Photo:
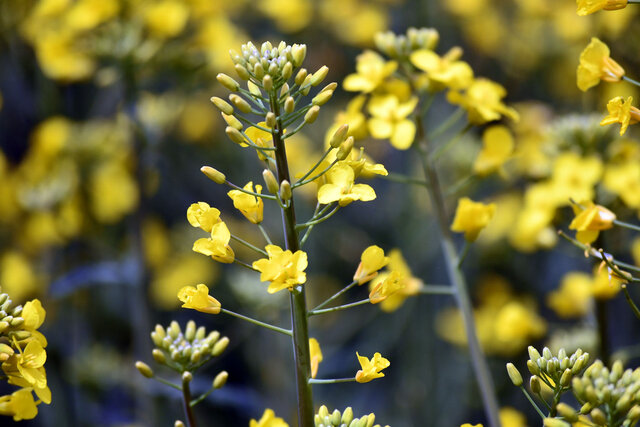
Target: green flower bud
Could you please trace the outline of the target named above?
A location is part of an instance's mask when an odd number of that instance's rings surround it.
[[[307,112],[304,117],[304,122],[309,124],[313,123],[317,119],[320,109],[320,107],[316,106],[312,106]]]
[[[191,342],[194,340],[195,336],[196,326],[194,321],[190,319],[187,323],[184,335],[185,335],[186,340]]]
[[[579,412],[584,415],[589,413],[593,408],[593,404],[589,402],[586,402],[581,408]]]
[[[328,73],[329,69],[327,66],[323,66],[313,74],[310,81],[311,86],[316,86],[322,82],[326,77]]]
[[[594,408],[590,413],[590,415],[592,419],[596,424],[596,425],[605,426],[607,425],[607,419],[606,415],[603,411],[598,408]]]
[[[161,364],[165,364],[166,361],[165,354],[159,349],[156,348],[152,350],[152,356],[157,363]]]
[[[530,388],[533,394],[540,394],[541,390],[541,381],[539,377],[535,375],[530,378]]]
[[[291,77],[293,70],[293,65],[290,61],[286,62],[283,68],[281,73],[282,77],[285,81],[289,79]]]
[[[225,87],[231,91],[234,92],[238,90],[239,88],[239,83],[235,80],[226,74],[222,73],[219,73],[216,77],[219,83],[220,83]]]
[[[257,63],[254,65],[253,72],[254,76],[258,79],[262,79],[264,77],[265,73],[265,71],[262,64],[261,63]]]
[[[182,382],[184,383],[188,383],[192,381],[193,379],[191,372],[187,371],[186,371],[182,373]]]
[[[562,402],[556,406],[557,413],[564,418],[569,421],[574,422],[578,420],[578,414],[575,410],[575,409],[568,405]]]
[[[181,330],[179,325],[176,321],[172,321],[168,329],[168,334],[171,338],[175,340],[181,333]]]
[[[222,388],[226,383],[229,375],[227,371],[221,371],[214,379],[213,384],[213,388],[218,389]]]
[[[548,347],[544,347],[543,350],[543,356],[547,361],[552,359],[553,357],[553,355],[551,351]]]
[[[374,413],[370,413],[367,417],[367,422],[366,426],[369,427],[373,427],[373,425],[375,421],[375,415]]]
[[[351,135],[341,144],[336,155],[336,159],[339,161],[345,160],[350,153],[354,145],[354,139]]]
[[[10,321],[10,325],[15,328],[19,327],[20,326],[24,323],[24,319],[21,317],[12,317],[14,318]]]
[[[543,426],[546,427],[570,427],[572,426],[568,423],[560,419],[554,418],[545,418],[543,421]]]
[[[185,425],[182,421],[178,420],[176,420],[174,424],[174,427],[185,427]]]
[[[304,96],[308,95],[309,91],[310,91],[311,85],[310,83],[312,78],[312,75],[308,75],[302,83],[300,89],[300,93]]]
[[[155,375],[154,374],[151,368],[145,363],[141,361],[136,361],[135,366],[140,373],[145,377],[147,378],[151,378]]]
[[[263,77],[262,82],[265,91],[270,92],[273,88],[273,81],[272,77],[268,74]]]
[[[226,176],[215,168],[208,166],[204,166],[199,170],[206,176],[213,181],[218,184],[224,184],[226,181]]]
[[[540,374],[540,370],[537,364],[531,360],[527,360],[527,367],[529,371],[532,375],[538,375]]]
[[[221,114],[226,123],[230,126],[235,128],[240,131],[244,128],[241,122],[233,115],[229,115],[222,113]]]
[[[279,190],[279,187],[276,179],[273,173],[268,169],[264,169],[262,174],[263,176],[264,181],[268,191],[272,194],[277,194]]]
[[[631,405],[631,395],[628,393],[624,393],[616,403],[615,405],[616,411],[623,413],[628,411]]]
[[[250,76],[250,75],[246,67],[240,64],[236,64],[234,67],[236,72],[241,79],[247,81],[245,80],[249,80]]]
[[[523,379],[520,373],[513,363],[507,363],[506,366],[508,374],[512,382],[515,386],[520,387],[523,383]]]
[[[336,426],[340,426],[339,425],[341,421],[341,414],[339,410],[335,409],[332,414],[331,417],[331,421],[332,425]]]
[[[321,93],[327,91],[335,91],[338,85],[336,82],[332,82],[324,87],[320,92]]]
[[[561,377],[559,382],[562,387],[567,387],[570,385],[572,378],[572,374],[570,369],[566,369],[563,373]]]
[[[318,415],[323,419],[329,415],[328,408],[324,405],[323,405],[319,408],[318,413]]]
[[[268,75],[272,75],[274,76],[278,73],[279,69],[280,68],[276,65],[278,64],[272,62],[269,66],[268,69]]]
[[[212,355],[216,357],[223,353],[227,347],[229,343],[229,339],[226,337],[224,337],[218,341],[214,346],[212,350]]]
[[[333,91],[323,91],[325,92],[321,92],[312,99],[312,104],[314,105],[321,106],[323,105],[330,100],[333,95]]]
[[[315,427],[320,427],[322,424],[322,420],[321,418],[317,413],[314,417],[314,423]]]
[[[225,114],[229,115],[233,115],[234,110],[232,106],[222,99],[218,97],[211,97],[210,99],[213,104],[221,111]]]
[[[269,112],[266,114],[265,121],[266,125],[270,128],[275,128],[276,124],[276,117],[274,113],[273,112]]]
[[[22,304],[14,308],[11,314],[15,317],[21,316],[23,308]]]
[[[299,85],[297,86],[302,86],[302,85],[307,77],[308,75],[308,73],[306,69],[303,68],[299,70],[295,78],[295,84]]]
[[[225,128],[225,132],[230,139],[234,142],[241,145],[246,144],[247,142],[242,134],[236,129],[229,126]]]
[[[202,357],[202,353],[200,350],[197,350],[193,351],[190,357],[190,359],[191,363],[195,364],[199,362]]]
[[[290,88],[288,84],[286,83],[284,83],[281,88],[280,91],[280,95],[279,95],[281,98],[287,94],[289,92]]]
[[[291,54],[293,61],[293,62],[296,67],[300,67],[304,60],[306,55],[307,48],[305,44],[297,45],[299,44],[294,44],[291,48]]]
[[[286,202],[292,198],[292,189],[290,184],[288,180],[283,180],[280,185],[280,190],[279,194],[281,199]]]
[[[196,336],[195,339],[198,340],[203,340],[205,336],[206,332],[206,330],[204,326],[202,326],[198,328],[196,332]]]
[[[255,97],[260,98],[262,97],[262,93],[260,89],[256,84],[251,81],[249,81],[248,83],[247,81],[247,86],[250,93]]]
[[[341,419],[341,424],[349,425],[353,419],[354,416],[353,411],[351,407],[348,407],[343,411]]]
[[[531,360],[535,362],[536,361],[541,357],[539,353],[533,346],[529,346],[528,349],[528,351],[530,359]]]
[[[246,101],[241,97],[235,94],[231,94],[229,97],[230,101],[234,104],[234,106],[244,113],[249,113],[252,111],[251,107],[247,101]]]
[[[609,380],[612,382],[615,382],[622,377],[623,371],[623,366],[621,361],[620,360],[616,360],[613,365],[611,371]]]
[[[294,111],[295,107],[295,101],[293,97],[292,96],[288,96],[285,101],[284,105],[284,109],[286,113],[290,113]]]
[[[349,128],[349,124],[343,124],[335,131],[331,138],[330,142],[330,146],[333,148],[337,148],[340,146],[347,136]]]
[[[627,419],[634,421],[640,419],[640,406],[636,404],[629,411],[627,415]],[[631,424],[633,425],[633,421]]]

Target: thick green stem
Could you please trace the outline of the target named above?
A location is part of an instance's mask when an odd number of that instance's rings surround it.
[[[290,293],[293,339],[293,351],[295,366],[296,384],[298,407],[298,427],[314,427],[314,411],[311,385],[309,381],[311,374],[308,325],[305,291],[304,286],[295,286]],[[285,180],[291,182],[285,146],[283,138],[283,127],[280,118],[279,106],[276,93],[270,95],[271,110],[278,118],[277,124],[272,133],[275,150],[275,156],[278,182],[281,183]],[[283,220],[283,226],[286,248],[294,253],[301,249],[296,228],[296,221],[293,195],[287,205],[281,208]]]
[[[459,268],[459,260],[449,227],[449,221],[446,213],[445,204],[435,167],[429,158],[426,148],[427,143],[426,136],[421,120],[417,117],[416,122],[418,135],[417,146],[421,153],[421,159],[426,180],[429,184],[427,187],[432,204],[436,214],[441,234],[441,244],[448,274],[455,292],[455,297],[462,316],[472,362],[485,410],[490,426],[495,427],[500,427],[499,410],[493,382],[489,370],[487,362],[480,346],[476,332],[471,303],[468,293],[464,276]]]
[[[191,405],[191,394],[189,385],[189,381],[183,379],[182,385],[183,401],[183,405],[187,422],[187,427],[196,427],[195,416],[194,418],[193,411]]]

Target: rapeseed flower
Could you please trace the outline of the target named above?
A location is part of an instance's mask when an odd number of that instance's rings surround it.
[[[372,92],[382,84],[386,78],[392,75],[396,70],[398,65],[396,61],[385,61],[383,57],[371,50],[367,50],[356,57],[356,73],[348,75],[343,82],[343,86],[345,90],[349,91],[369,93]]]
[[[377,276],[379,270],[386,266],[390,258],[385,256],[383,249],[375,245],[371,245],[361,254],[361,261],[354,275],[353,280],[358,282],[358,285],[362,285]]]
[[[598,84],[600,80],[611,82],[617,82],[621,80],[625,73],[624,69],[614,60],[610,56],[610,51],[607,45],[597,38],[593,37],[590,43],[582,52],[580,56],[580,62],[577,69],[577,85],[580,90],[585,91]]]
[[[603,119],[600,123],[601,126],[617,123],[621,124],[620,133],[621,137],[625,133],[629,125],[637,123],[640,121],[640,110],[632,105],[633,98],[630,96],[625,100],[620,96],[610,100],[607,105],[609,115]]]
[[[551,292],[547,297],[547,304],[560,318],[573,318],[585,316],[589,311],[592,306],[591,277],[588,274],[580,272],[570,272],[563,277],[559,288]]]
[[[178,297],[183,303],[182,307],[187,308],[194,309],[198,311],[210,314],[219,314],[221,309],[221,305],[219,301],[209,294],[209,288],[203,284],[198,284],[196,287],[192,286],[186,286],[180,289],[178,293]]]
[[[481,176],[485,176],[495,171],[502,171],[502,165],[512,156],[514,145],[513,138],[509,130],[505,126],[499,125],[488,127],[484,132],[482,138],[483,146],[476,159],[473,166],[475,173]]]
[[[493,121],[498,120],[503,116],[515,121],[519,119],[518,113],[512,108],[505,105],[502,100],[506,95],[506,90],[500,85],[488,79],[482,78],[477,78],[462,92],[455,90],[448,91],[447,100],[453,104],[459,105],[468,112],[468,118],[470,123],[478,125]]]
[[[36,418],[34,417],[38,414],[36,403],[33,398],[32,392],[30,388],[23,388],[16,391],[11,394],[0,397],[0,414],[5,415],[13,416],[14,421],[17,421]]]
[[[365,383],[377,378],[384,377],[384,375],[381,371],[391,365],[388,359],[382,357],[380,353],[376,352],[371,360],[364,356],[361,356],[357,353],[358,360],[362,369],[357,372],[355,377],[357,382],[361,383]]]
[[[370,201],[376,198],[375,191],[369,185],[363,184],[354,184],[355,174],[352,168],[346,162],[342,161],[335,164],[326,174],[326,179],[327,183],[321,186],[318,190],[318,202],[322,204],[328,204],[334,202],[338,202],[341,207],[346,206],[352,202],[357,200],[364,201]]]
[[[224,263],[232,263],[235,258],[234,252],[229,245],[229,243],[231,236],[226,224],[223,222],[218,222],[212,226],[210,238],[202,238],[197,240],[194,244],[192,250],[205,255],[210,256],[215,260]]]
[[[487,226],[495,211],[496,205],[492,203],[487,205],[480,202],[475,202],[468,198],[464,197],[459,200],[451,230],[455,232],[465,232],[465,240],[472,242],[476,240],[481,230]]]
[[[253,262],[253,268],[261,272],[260,280],[271,282],[268,288],[268,293],[274,293],[284,289],[292,290],[294,286],[302,284],[306,282],[306,274],[304,271],[308,265],[307,254],[303,251],[299,250],[293,253],[289,250],[284,251],[279,247],[275,245],[267,245],[265,249],[268,255],[268,259],[264,258]]]
[[[274,411],[271,409],[266,409],[263,414],[259,421],[253,420],[255,419],[250,420],[249,427],[289,427],[288,425],[282,418],[276,417]]]
[[[315,378],[317,374],[319,365],[322,361],[323,357],[319,343],[315,338],[310,338],[309,341],[310,354],[311,370],[311,378]]]
[[[474,74],[468,63],[460,60],[462,53],[462,49],[458,47],[454,47],[441,57],[431,50],[424,49],[413,52],[410,57],[411,63],[419,69],[426,72],[429,79],[441,87],[447,87],[453,89],[463,89],[469,86],[473,81]]]
[[[411,271],[407,263],[399,249],[392,249],[389,253],[388,257],[389,259],[386,271],[380,273],[372,279],[369,285],[370,292],[372,292],[392,275],[397,278],[397,285],[398,289],[393,293],[387,295],[380,303],[381,310],[385,312],[392,312],[398,309],[404,302],[408,298],[418,294],[424,285],[421,280],[413,276]]]
[[[371,304],[376,304],[381,302],[402,289],[406,286],[403,276],[398,271],[392,271],[380,282],[376,284],[370,292],[369,297]]]
[[[386,95],[374,96],[369,102],[368,109],[372,116],[368,122],[368,127],[371,134],[374,138],[383,139],[389,138],[392,145],[399,150],[405,150],[409,148],[413,142],[415,137],[416,128],[415,123],[407,117],[413,113],[418,102],[418,98],[412,97],[407,101],[401,103],[397,96],[390,94]]]
[[[627,6],[628,0],[577,0],[577,14],[581,16],[585,16],[596,12],[600,10],[616,10],[624,8]]]
[[[616,215],[606,208],[600,205],[596,205],[591,202],[587,202],[582,204],[584,206],[576,205],[573,206],[576,216],[569,225],[569,229],[577,230],[576,239],[582,243],[589,244],[596,240],[600,231],[609,229],[613,227],[613,221],[616,220]]]
[[[260,224],[263,219],[263,201],[261,197],[254,196],[240,191],[241,190],[232,190],[228,192],[228,196],[233,200],[234,207],[240,211],[248,220],[254,224]],[[248,191],[254,192],[253,183],[249,181],[243,188]],[[255,193],[261,194],[262,189],[262,185],[255,185]]]

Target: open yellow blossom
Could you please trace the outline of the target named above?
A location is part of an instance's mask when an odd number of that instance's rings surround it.
[[[353,280],[358,282],[358,286],[367,282],[377,275],[379,270],[386,266],[389,262],[389,258],[385,256],[383,249],[375,245],[371,245],[361,254],[361,261],[354,275]]]
[[[591,278],[588,274],[580,272],[570,272],[564,276],[558,289],[551,292],[547,297],[547,304],[560,318],[571,318],[582,317],[588,313],[592,305]]]
[[[372,116],[368,122],[368,127],[371,134],[374,138],[381,139],[385,139],[389,138],[392,145],[399,150],[405,150],[409,148],[414,141],[416,129],[414,122],[407,117],[414,112],[418,99],[414,97],[403,103],[394,95],[385,95],[383,96],[374,96],[370,101],[368,105],[368,109]]]
[[[492,203],[487,205],[480,202],[475,202],[468,198],[464,197],[459,200],[451,230],[455,232],[465,232],[465,240],[472,242],[476,240],[481,230],[487,226],[495,211],[496,205]]]
[[[616,218],[615,214],[606,208],[600,205],[596,205],[589,201],[580,205],[573,205],[576,216],[569,225],[569,229],[577,230],[576,239],[582,243],[589,244],[596,240],[600,231],[609,229],[613,227],[613,222]]]
[[[310,354],[311,372],[311,378],[315,378],[317,374],[319,365],[322,362],[323,358],[319,343],[315,338],[310,338],[309,341]]]
[[[216,314],[220,313],[221,305],[219,301],[209,294],[209,288],[203,284],[198,284],[196,287],[192,286],[186,286],[180,289],[178,293],[178,297],[183,303],[182,307],[187,308],[194,309],[198,311],[210,314]]]
[[[376,175],[387,176],[388,172],[383,164],[375,163],[368,157],[364,153],[364,149],[363,146],[358,150],[353,149],[344,161],[353,169],[356,178],[361,177],[366,179],[375,177]]]
[[[382,357],[380,353],[376,352],[371,360],[364,356],[360,356],[357,352],[357,356],[362,369],[356,373],[356,381],[360,383],[365,383],[377,378],[384,377],[384,375],[381,371],[389,366],[390,362],[385,358]]]
[[[583,16],[591,14],[596,12],[600,10],[616,10],[624,8],[627,6],[628,0],[577,0],[577,15]]]
[[[190,206],[187,211],[187,218],[190,224],[194,227],[198,227],[207,232],[211,232],[214,225],[220,222],[220,211],[215,208],[211,208],[206,202],[199,202],[191,205]]]
[[[272,138],[272,134],[256,127],[250,125],[245,131],[246,136],[258,146],[267,148],[273,146]],[[264,152],[257,151],[258,158],[263,161],[267,159],[263,153]],[[264,121],[257,124],[266,129],[271,129]],[[266,152],[267,156],[271,157],[274,155],[270,152]],[[248,144],[239,144],[243,147],[248,146]],[[286,129],[283,131],[286,132]]]
[[[259,421],[253,420],[255,419],[250,420],[249,427],[289,427],[288,425],[282,418],[276,417],[274,411],[271,409],[266,409],[263,414]]]
[[[490,127],[485,130],[482,137],[483,147],[476,158],[473,168],[475,173],[481,176],[485,176],[497,171],[501,171],[504,163],[511,157],[514,147],[513,137],[507,127],[500,125],[496,125]]]
[[[368,287],[371,293],[391,275],[395,275],[398,279],[398,285],[399,289],[385,298],[380,303],[381,310],[385,312],[392,312],[398,309],[404,302],[407,298],[417,295],[424,286],[423,282],[419,279],[412,276],[412,273],[406,261],[398,249],[394,249],[389,252],[389,260],[386,271],[380,273],[372,279]]]
[[[239,190],[232,190],[228,192],[228,196],[233,200],[234,206],[237,209],[251,222],[255,224],[260,224],[263,219],[263,208],[264,206],[262,198],[245,193]],[[243,188],[248,191],[254,192],[253,184],[250,180]],[[262,189],[262,185],[255,185],[255,193],[261,194]]]
[[[215,260],[224,263],[232,263],[235,258],[234,252],[229,245],[231,235],[225,223],[223,222],[219,222],[214,224],[211,230],[211,237],[198,239],[194,244],[192,250],[205,255],[210,256]]]
[[[33,419],[38,414],[36,403],[33,398],[32,392],[30,388],[23,388],[9,395],[0,397],[0,414],[5,415],[13,416],[14,421]]]
[[[424,49],[413,52],[410,57],[411,63],[419,69],[426,72],[429,79],[441,86],[445,86],[454,89],[463,89],[469,86],[473,80],[473,71],[469,65],[465,62],[460,60],[462,53],[462,49],[458,47],[454,47],[442,57],[430,50]]]
[[[160,1],[151,3],[144,11],[144,21],[147,28],[151,34],[159,38],[167,38],[176,36],[183,30],[187,22],[189,15],[189,7],[181,1],[173,0],[162,0]]]
[[[382,84],[385,79],[395,72],[397,68],[397,62],[393,61],[386,62],[383,57],[371,50],[367,50],[361,54],[356,58],[356,73],[348,75],[343,82],[344,90],[351,91],[369,93],[373,91]]]
[[[396,271],[392,271],[379,283],[371,290],[369,297],[371,304],[376,304],[381,302],[402,289],[407,285],[400,273]]]
[[[611,82],[619,82],[626,71],[614,60],[610,56],[610,51],[607,45],[597,38],[593,37],[590,43],[582,52],[580,56],[580,61],[577,70],[577,85],[580,90],[585,91],[598,84],[600,80]]]
[[[621,137],[625,133],[629,125],[637,123],[640,121],[640,110],[632,105],[633,98],[629,96],[626,101],[620,96],[612,99],[608,102],[607,107],[609,115],[603,119],[600,123],[601,126],[617,123],[621,124],[620,133]]]
[[[467,110],[469,122],[473,124],[482,124],[493,121],[498,120],[503,116],[515,121],[519,119],[518,113],[512,108],[505,105],[502,100],[506,94],[506,90],[500,85],[488,79],[482,78],[477,78],[463,93],[456,90],[449,91],[447,95],[448,102],[458,105]]]
[[[43,367],[47,357],[45,350],[38,340],[34,340],[29,342],[23,350],[18,346],[19,353],[16,356],[16,366],[19,373],[31,386],[44,387],[47,385],[47,381]]]
[[[354,184],[355,174],[352,168],[346,162],[342,161],[335,164],[326,174],[327,183],[321,186],[318,190],[318,202],[321,204],[328,204],[334,202],[338,202],[341,207],[346,206],[352,202],[357,200],[364,201],[370,201],[376,198],[375,191],[369,185],[363,184]]]
[[[503,427],[524,427],[527,425],[526,418],[521,412],[512,407],[502,407],[499,411],[499,415],[500,421]]]
[[[31,333],[33,338],[35,338],[43,347],[47,347],[47,341],[44,335],[37,330],[43,323],[46,316],[46,312],[38,298],[25,303],[21,316],[24,318],[23,328]]]
[[[268,292],[272,294],[281,290],[286,289],[292,290],[294,286],[305,283],[306,281],[306,274],[304,271],[308,265],[307,254],[303,251],[299,250],[293,253],[289,250],[285,251],[276,245],[267,245],[265,249],[268,255],[268,259],[264,258],[253,262],[253,268],[261,272],[260,280],[271,282],[268,288]]]

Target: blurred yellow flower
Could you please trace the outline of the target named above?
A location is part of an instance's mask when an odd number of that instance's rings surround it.
[[[44,289],[40,289],[42,282],[27,257],[20,253],[15,251],[10,251],[4,253],[0,258],[0,283],[3,291],[11,294],[13,300],[20,302],[24,301],[29,296]]]
[[[608,103],[607,107],[609,115],[603,119],[600,123],[601,126],[617,123],[621,123],[620,133],[621,137],[625,133],[629,125],[637,123],[640,121],[640,110],[632,105],[633,98],[630,95],[625,101],[622,96],[611,99]]]
[[[266,409],[263,414],[259,421],[252,419],[250,421],[249,427],[289,427],[288,425],[282,418],[276,417],[274,411],[270,409]]]
[[[313,16],[313,3],[309,0],[261,0],[256,4],[259,10],[274,21],[278,29],[286,33],[292,33],[300,31],[309,25]]]
[[[209,288],[203,284],[198,284],[196,287],[192,286],[184,286],[179,290],[178,295],[179,300],[183,302],[182,308],[187,308],[194,309],[201,312],[211,314],[219,314],[221,310],[221,305],[219,301],[209,294]]]
[[[311,378],[316,378],[317,373],[319,365],[322,361],[323,357],[319,343],[315,338],[310,338],[309,341],[310,354],[311,370]]]
[[[462,49],[458,47],[454,47],[442,57],[430,50],[424,49],[413,52],[410,57],[411,63],[419,69],[426,72],[429,79],[437,84],[441,87],[445,86],[452,89],[463,89],[469,86],[473,80],[473,71],[469,65],[465,62],[460,60],[462,53]]]
[[[168,38],[173,37],[181,33],[185,26],[189,17],[189,8],[184,2],[176,0],[160,0],[149,4],[144,10],[144,23],[152,35],[161,38]]]
[[[386,266],[389,262],[389,257],[385,256],[383,249],[373,244],[364,250],[361,256],[361,261],[353,277],[353,280],[358,282],[359,286],[369,281],[377,275],[379,270]]]
[[[483,424],[479,424],[473,425],[469,423],[465,423],[460,426],[461,427],[483,427]]]
[[[498,120],[503,116],[515,121],[519,119],[518,113],[512,108],[505,105],[502,100],[506,95],[506,90],[500,85],[488,79],[482,78],[478,78],[462,93],[456,90],[452,90],[447,93],[447,100],[453,104],[459,105],[467,111],[469,122],[473,124],[482,124],[493,121]]]
[[[519,411],[514,408],[510,407],[502,407],[499,411],[499,416],[502,427],[527,427],[527,421],[525,416]]]
[[[609,273],[608,269],[602,264],[599,266],[594,267],[592,286],[591,291],[594,298],[601,300],[613,299],[621,290],[621,285],[626,282],[615,275]]]
[[[514,145],[513,138],[508,128],[501,125],[496,125],[490,127],[485,130],[482,137],[483,147],[476,158],[473,167],[475,173],[481,176],[485,176],[497,171],[502,171],[502,165],[512,156]]]
[[[275,245],[267,245],[265,249],[268,255],[268,259],[264,258],[253,262],[253,268],[261,272],[260,280],[264,282],[267,281],[271,282],[268,288],[268,293],[274,293],[284,289],[292,290],[294,286],[305,283],[306,281],[306,274],[304,271],[308,265],[307,254],[303,251],[299,250],[293,253],[289,250],[284,251],[279,247]]]
[[[337,201],[341,207],[346,206],[352,202],[357,200],[364,201],[370,201],[376,198],[375,191],[369,185],[363,184],[354,184],[355,176],[353,169],[345,162],[343,161],[335,164],[326,174],[327,183],[321,186],[318,190],[318,202],[321,204],[328,204]]]
[[[88,79],[93,73],[96,65],[93,58],[89,55],[81,50],[76,39],[76,35],[68,31],[63,30],[58,32],[47,32],[46,36],[37,38],[34,45],[36,55],[39,63],[45,75],[53,79],[64,81],[79,81]]]
[[[194,244],[192,250],[205,255],[210,256],[215,260],[224,263],[232,263],[235,258],[234,252],[229,245],[229,243],[231,236],[226,224],[223,222],[219,222],[214,224],[211,230],[211,237],[198,239]]]
[[[119,221],[126,215],[134,210],[138,204],[140,195],[138,186],[133,175],[122,162],[116,161],[107,161],[101,165],[92,173],[89,183],[90,188],[93,214],[101,222],[110,224]]]
[[[466,241],[472,242],[476,240],[480,231],[488,225],[496,209],[496,205],[493,203],[486,205],[480,202],[475,202],[468,198],[464,197],[459,200],[455,215],[451,228],[455,232],[464,232]]]
[[[392,271],[381,281],[374,286],[369,295],[370,303],[373,304],[377,304],[385,300],[390,296],[396,293],[405,287],[407,283],[402,279],[404,279],[400,273],[396,271]]]
[[[625,8],[629,0],[577,0],[577,15],[583,16],[594,13],[600,10],[615,10]]]
[[[14,421],[26,420],[35,418],[38,412],[35,400],[34,402],[31,388],[23,388],[14,392],[11,395],[7,395],[0,397],[0,414],[5,415],[13,416]]]
[[[120,2],[117,0],[82,0],[73,2],[66,15],[64,22],[68,27],[78,31],[85,31],[90,30],[107,21],[115,17],[120,10]]]
[[[376,352],[371,360],[364,356],[361,356],[357,353],[358,360],[362,369],[357,372],[355,377],[357,382],[361,383],[365,383],[377,378],[384,377],[384,375],[381,371],[389,366],[390,366],[390,361],[382,357],[380,353]]]
[[[418,294],[424,285],[420,279],[413,277],[410,269],[399,249],[392,249],[389,253],[389,260],[386,271],[380,273],[370,282],[369,287],[370,292],[374,290],[377,286],[383,282],[392,274],[397,275],[400,287],[398,291],[390,295],[380,303],[381,310],[387,312],[393,312],[401,306],[407,298]]]
[[[332,137],[338,128],[345,124],[349,126],[347,136],[353,136],[356,140],[365,138],[368,134],[366,119],[366,115],[362,112],[362,108],[367,98],[363,95],[359,95],[348,102],[345,112],[344,110],[337,113],[332,126],[328,128],[325,138],[325,144],[327,147]]]
[[[211,208],[206,202],[199,202],[197,203],[191,204],[187,211],[187,218],[189,223],[194,227],[198,227],[207,232],[211,232],[214,225],[220,222],[220,211],[215,208]]]
[[[596,240],[600,231],[609,229],[613,227],[613,222],[616,218],[615,214],[606,208],[600,205],[595,205],[590,201],[573,206],[574,212],[576,216],[569,225],[569,229],[573,230],[577,230],[576,239],[582,243],[586,244],[590,244]]]
[[[577,85],[580,90],[585,91],[598,84],[600,80],[611,82],[619,82],[626,71],[614,60],[610,56],[610,51],[607,45],[597,38],[593,37],[590,43],[582,52],[580,56],[580,62],[577,69]]]
[[[580,272],[570,272],[563,277],[559,288],[551,292],[547,297],[547,304],[560,318],[573,318],[585,316],[589,311],[592,305],[592,288],[591,284],[592,280],[588,274]]]
[[[371,50],[367,50],[356,57],[356,73],[348,75],[343,82],[343,86],[345,90],[349,91],[369,93],[373,91],[384,82],[385,79],[395,72],[398,64],[394,61],[385,61],[383,57]]]
[[[399,150],[406,150],[410,147],[414,140],[416,129],[414,122],[407,117],[413,113],[418,102],[418,99],[414,97],[403,103],[394,95],[379,95],[373,97],[369,102],[368,109],[372,116],[368,122],[368,127],[371,134],[374,138],[381,139],[385,139],[389,138],[392,145]]]
[[[228,196],[233,200],[234,207],[240,211],[248,220],[254,224],[260,224],[263,219],[263,202],[262,198],[236,190],[232,190],[228,192]],[[248,191],[254,192],[253,184],[250,180],[243,188]],[[261,194],[262,189],[262,185],[255,185],[255,193]]]
[[[640,208],[640,165],[635,159],[618,164],[612,164],[607,166],[603,179],[603,183],[606,188],[619,196],[626,205],[633,208]]]

